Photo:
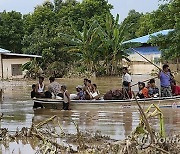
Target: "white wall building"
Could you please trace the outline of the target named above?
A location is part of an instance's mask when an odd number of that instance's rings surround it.
[[[164,30],[151,34],[147,35],[137,38],[123,42],[123,44],[132,43],[131,46],[133,47],[133,43],[139,43],[139,47],[134,48],[137,51],[142,55],[145,57],[145,58],[144,58],[138,54],[132,50],[130,49],[132,52],[130,53],[128,58],[130,59],[131,63],[129,64],[130,66],[130,70],[132,74],[150,74],[157,70],[157,68],[145,59],[146,58],[151,61],[153,63],[160,67],[162,65],[160,61],[161,56],[161,52],[159,50],[157,46],[150,46],[152,45],[148,42],[151,37],[154,36],[162,35],[166,35],[170,32],[174,30],[175,29],[167,29],[169,30]]]
[[[27,63],[29,61],[33,58],[39,58],[42,56],[35,55],[21,54],[11,53],[10,51],[0,48],[0,79],[7,79],[22,78],[24,77],[24,73],[21,68],[23,64]]]

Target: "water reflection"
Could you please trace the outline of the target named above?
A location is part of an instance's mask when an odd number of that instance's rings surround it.
[[[92,131],[101,130],[102,134],[107,135],[114,139],[123,139],[130,134],[139,123],[139,114],[137,109],[133,108],[123,108],[116,105],[109,108],[102,104],[101,110],[97,110],[97,109],[90,106],[82,106],[82,110],[77,110],[65,111],[45,109],[32,111],[33,101],[29,99],[30,97],[31,85],[37,81],[13,81],[11,82],[5,81],[0,83],[1,86],[4,90],[4,99],[2,103],[0,103],[0,110],[4,113],[4,117],[0,123],[0,127],[4,128],[8,128],[12,133],[15,132],[17,127],[20,129],[23,127],[30,127],[32,123],[32,118],[36,124],[54,115],[58,116],[61,124],[65,132],[74,133],[76,130],[74,125],[71,120],[74,120],[78,124],[81,130],[87,130]],[[163,108],[165,127],[167,134],[178,133],[180,132],[180,109]],[[105,93],[107,90],[120,87],[121,79],[117,77],[110,78],[97,78],[99,79],[91,78],[92,82],[97,84],[101,94]],[[2,153],[11,153],[14,148],[16,150],[21,149],[21,153],[25,153],[32,152],[36,149],[37,141],[31,140],[26,141],[21,141],[19,145],[11,142],[9,150],[5,150],[5,146],[1,146]],[[83,79],[59,79],[58,81],[67,85],[68,89],[71,93],[75,92],[74,87],[83,83]],[[158,117],[151,122],[158,128],[159,126]],[[133,84],[140,80],[140,76],[133,76]],[[141,80],[149,78],[149,76],[144,76]],[[45,83],[48,83],[47,79]],[[136,86],[134,89],[136,90]],[[177,78],[180,79],[180,77]]]

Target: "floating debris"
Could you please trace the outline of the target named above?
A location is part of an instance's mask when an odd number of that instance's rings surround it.
[[[36,146],[36,153],[52,154],[61,153],[83,153],[90,154],[94,153],[98,154],[107,153],[117,154],[115,153],[128,154],[165,154],[176,154],[180,153],[180,135],[171,136],[171,138],[166,137],[164,129],[163,115],[159,107],[153,104],[144,112],[137,100],[137,105],[139,106],[140,118],[139,125],[135,129],[125,140],[121,141],[111,139],[110,136],[102,135],[100,131],[93,132],[89,131],[81,131],[78,124],[73,120],[71,120],[76,130],[76,133],[72,134],[64,131],[64,130],[60,123],[60,119],[56,115],[49,118],[37,124],[33,122],[30,128],[23,127],[21,130],[17,129],[15,133],[11,134],[6,128],[0,128],[0,143],[7,147],[10,142],[17,142],[21,140],[36,140],[39,142]],[[159,132],[153,128],[149,122],[149,120],[156,117],[159,117]]]

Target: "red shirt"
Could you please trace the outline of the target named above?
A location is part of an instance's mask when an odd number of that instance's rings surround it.
[[[180,95],[180,86],[173,86],[172,91],[173,94],[176,95]]]
[[[148,98],[148,90],[145,86],[142,90],[142,94],[143,94],[145,98]]]

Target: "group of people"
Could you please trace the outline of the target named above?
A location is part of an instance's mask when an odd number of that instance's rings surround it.
[[[71,99],[78,100],[91,100],[96,99],[94,100],[100,99],[100,94],[98,90],[97,89],[97,85],[92,83],[89,79],[85,78],[84,80],[84,84],[83,86],[79,85],[76,87],[76,94],[70,94],[67,89],[66,85],[61,85],[57,82],[56,82],[54,77],[50,77],[49,80],[50,82],[47,88],[45,88],[44,81],[44,77],[39,77],[39,81],[37,84],[33,84],[32,87],[31,98],[52,98],[63,99],[63,109],[68,111],[70,102]],[[159,72],[160,86],[161,95],[160,96],[159,89],[155,83],[155,79],[150,79],[146,86],[144,82],[138,82],[138,86],[139,90],[136,96],[140,98],[160,97],[170,97],[174,95],[180,95],[180,86],[177,86],[174,78],[170,71],[169,67],[166,63],[164,66],[163,64],[163,69]],[[122,72],[123,72],[122,81],[122,89],[111,90],[107,92],[104,96],[104,99],[128,99],[132,98],[132,94],[131,87],[134,85],[131,85],[132,81],[132,79],[128,71],[127,67],[123,67]]]
[[[39,77],[39,80],[37,84],[34,84],[32,85],[31,98],[51,98],[62,99],[63,101],[63,109],[68,111],[70,102],[71,99],[78,100],[87,100],[98,99],[100,98],[100,94],[98,90],[97,91],[97,86],[96,84],[92,84],[90,79],[85,78],[84,81],[84,85],[82,86],[78,85],[76,88],[77,93],[75,94],[70,94],[68,91],[66,86],[65,85],[61,85],[57,82],[56,82],[54,77],[50,77],[49,80],[50,82],[46,89],[44,82],[44,77]],[[36,107],[37,106],[33,107],[36,108]]]
[[[50,83],[46,89],[44,82],[44,77],[39,77],[39,82],[36,84],[34,84],[32,85],[31,98],[51,98],[55,97],[59,99],[63,99],[63,108],[64,110],[68,110],[69,109],[70,99],[70,95],[68,91],[67,92],[67,87],[65,85],[61,85],[57,82],[56,82],[54,77],[50,77],[49,79]],[[37,108],[37,106],[34,106],[34,108]]]
[[[146,86],[144,82],[138,82],[139,91],[136,95],[137,97],[142,98],[157,97],[162,96],[160,97],[168,97],[180,95],[180,86],[177,86],[174,77],[171,72],[168,65],[166,64],[164,64],[162,70],[159,72],[158,77],[160,80],[160,87],[161,95],[159,93],[159,88],[156,86],[155,81],[154,79],[150,79]],[[127,67],[124,67],[123,70],[123,78],[122,76],[123,82],[123,87],[122,92],[123,90],[123,94],[126,98],[130,98],[132,97],[131,92],[131,84],[132,80],[130,75],[128,72],[128,71]]]
[[[84,85],[82,86],[78,85],[76,88],[77,94],[73,95],[71,98],[71,99],[80,100],[91,100],[95,99],[95,100],[100,98],[100,94],[98,90],[97,91],[97,86],[96,84],[92,84],[91,82],[92,81],[86,78],[84,80]]]

